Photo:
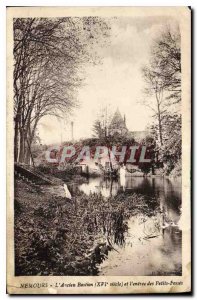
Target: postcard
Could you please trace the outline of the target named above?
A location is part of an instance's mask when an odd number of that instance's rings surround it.
[[[191,9],[187,7],[7,7],[7,293],[12,294],[121,294],[186,293],[191,292],[191,186],[190,180],[191,160]]]

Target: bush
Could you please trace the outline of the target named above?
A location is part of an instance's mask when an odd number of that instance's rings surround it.
[[[170,177],[180,177],[182,174],[182,162],[180,159],[175,165],[175,166],[171,172],[170,175]]]

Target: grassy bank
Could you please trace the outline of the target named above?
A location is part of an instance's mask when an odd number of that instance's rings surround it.
[[[131,194],[126,197],[121,193],[111,199],[105,199],[101,194],[93,194],[89,196],[77,190],[73,196],[72,201],[52,194],[47,190],[34,187],[20,180],[16,180],[15,193],[15,271],[16,275],[97,275],[97,264],[107,257],[108,251],[112,250],[114,245],[124,243],[124,234],[127,230],[127,220],[130,216],[144,211],[150,215],[158,204],[153,200],[148,206],[144,198],[135,194]]]

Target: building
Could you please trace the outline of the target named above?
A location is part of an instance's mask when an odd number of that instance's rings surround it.
[[[128,130],[126,126],[126,122],[125,118],[124,116],[124,120],[120,113],[119,109],[117,109],[113,117],[108,129],[108,135],[112,136],[116,134],[122,135],[126,135],[128,134]]]
[[[122,116],[119,110],[120,109],[117,109],[112,119],[108,129],[108,135],[110,136],[117,135],[124,136],[130,138],[134,138],[135,140],[135,141],[139,142],[148,136],[148,131],[129,131],[126,125],[126,120],[125,115],[123,118]]]

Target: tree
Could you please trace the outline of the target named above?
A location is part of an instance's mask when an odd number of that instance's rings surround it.
[[[171,104],[178,103],[181,101],[181,38],[179,28],[172,30],[168,26],[158,39],[156,39],[153,45],[152,50],[152,58],[153,56],[152,65],[156,75],[162,79],[164,89],[167,93],[167,99],[171,101],[167,102]]]
[[[144,79],[146,85],[145,92],[146,97],[143,102],[147,106],[154,112],[153,116],[154,120],[152,131],[154,137],[157,142],[156,150],[159,154],[160,159],[164,162],[168,161],[172,168],[177,161],[181,158],[181,117],[179,112],[181,99],[181,60],[180,35],[179,28],[173,29],[166,27],[165,31],[153,42],[150,59],[148,66],[143,67],[142,71]]]
[[[144,79],[146,83],[146,87],[144,91],[147,97],[154,97],[154,99],[152,102],[146,99],[143,103],[150,108],[153,112],[153,117],[157,119],[158,124],[158,128],[159,142],[161,146],[163,144],[162,129],[162,118],[166,111],[165,107],[164,86],[163,82],[160,76],[153,71],[152,66],[150,68],[146,67],[144,67],[142,71],[143,73]]]
[[[105,129],[101,121],[97,119],[97,121],[96,119],[93,125],[93,129],[94,135],[92,135],[100,139],[105,136]]]
[[[161,150],[160,151],[160,156],[161,154],[163,162],[168,162],[168,163],[172,169],[176,163],[181,159],[182,149],[182,145],[181,124],[181,116],[177,114],[170,114],[166,115],[163,121],[163,130],[164,144]]]
[[[14,141],[15,151],[14,156],[16,161],[28,163],[30,158],[31,146],[38,123],[43,116],[48,115],[60,116],[71,111],[76,105],[76,92],[82,81],[81,72],[85,64],[89,63],[96,62],[96,57],[94,49],[95,43],[102,43],[106,36],[109,28],[103,19],[95,17],[69,18],[20,18],[14,19],[14,47],[13,51],[15,64],[14,65],[14,116],[15,130]]]
[[[105,138],[108,136],[108,132],[109,126],[111,122],[112,118],[112,114],[110,109],[109,106],[104,106],[106,107],[101,107],[99,110],[97,118],[94,123],[93,126],[93,136],[98,138],[101,139]]]

